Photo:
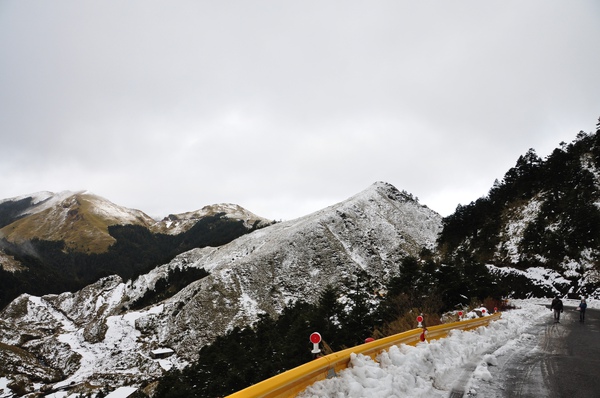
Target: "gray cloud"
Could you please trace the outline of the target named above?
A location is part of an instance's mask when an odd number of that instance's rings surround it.
[[[445,215],[482,195],[531,147],[544,157],[562,141],[572,141],[579,130],[592,131],[600,111],[600,25],[600,7],[593,0],[570,3],[557,1],[505,2],[496,4],[466,1],[452,3],[389,1],[370,3],[354,1],[309,2],[239,1],[209,2],[53,2],[9,0],[0,4],[0,198],[43,190],[88,189],[119,204],[140,209],[156,216],[192,210],[216,202],[235,202],[262,216],[278,219],[294,218],[347,198],[380,179],[419,196],[421,202]]]

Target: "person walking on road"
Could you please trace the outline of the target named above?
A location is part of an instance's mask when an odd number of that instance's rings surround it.
[[[551,304],[550,310],[552,311],[553,309],[554,313],[554,322],[556,323],[560,323],[560,315],[563,311],[563,303],[559,296],[557,295],[554,299]]]
[[[580,314],[580,322],[584,322],[585,320],[585,313],[587,306],[585,299],[585,298],[582,297],[581,301],[578,307],[578,310]]]

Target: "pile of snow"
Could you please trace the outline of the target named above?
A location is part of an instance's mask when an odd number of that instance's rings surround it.
[[[108,395],[107,396],[106,398],[126,398],[133,394],[133,393],[137,391],[137,388],[129,387],[121,387],[116,390]]]
[[[379,355],[376,361],[367,356],[353,354],[349,368],[340,372],[338,377],[317,382],[298,396],[302,398],[333,397],[381,398],[386,397],[447,397],[451,391],[457,387],[472,394],[476,394],[481,381],[490,381],[493,377],[487,367],[497,365],[497,357],[508,355],[533,336],[525,331],[543,317],[548,317],[549,311],[545,306],[551,303],[546,299],[531,299],[510,302],[519,308],[504,312],[501,319],[493,322],[489,326],[470,331],[453,330],[447,338],[420,343],[415,346],[404,345],[394,346]],[[600,308],[600,303],[597,299],[588,302],[589,308]],[[564,300],[565,305],[577,306],[578,300]]]
[[[133,387],[119,387],[114,391],[107,395],[106,398],[128,398],[139,389]],[[63,391],[44,396],[47,398],[80,398],[84,396],[80,394],[71,394]]]
[[[12,393],[8,387],[9,381],[6,377],[1,377],[0,380],[0,398],[11,397],[12,397]]]
[[[542,287],[544,287],[558,295],[559,291],[555,286],[565,286],[570,284],[571,282],[563,277],[561,274],[555,271],[541,267],[532,267],[525,270],[521,270],[511,267],[500,267],[490,264],[485,264],[491,274],[496,275],[506,275],[510,274],[523,276],[529,280],[532,285],[536,285]],[[529,293],[530,298],[534,293]]]

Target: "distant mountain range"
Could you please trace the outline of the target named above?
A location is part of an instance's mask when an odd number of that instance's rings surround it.
[[[117,240],[108,233],[108,227],[114,225],[135,225],[144,227],[153,233],[177,235],[189,231],[200,219],[217,214],[222,214],[229,218],[243,221],[247,228],[269,225],[270,221],[257,216],[237,205],[229,204],[218,204],[204,207],[200,210],[179,214],[172,214],[160,221],[155,220],[140,210],[129,209],[115,204],[101,197],[87,191],[75,192],[64,191],[59,193],[41,192],[0,201],[0,237],[15,243],[20,243],[34,239],[52,241],[64,241],[66,249],[88,253],[103,253]]]

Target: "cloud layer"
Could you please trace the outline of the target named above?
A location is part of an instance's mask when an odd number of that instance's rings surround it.
[[[544,1],[488,3],[467,0],[455,3],[392,1],[213,2],[177,1],[168,3],[153,1],[52,2],[7,0],[0,5],[0,199],[42,190],[89,190],[122,205],[137,208],[155,216],[193,210],[212,203],[234,202],[264,217],[287,220],[341,201],[381,179],[418,196],[421,202],[444,215],[482,195],[531,147],[544,157],[562,141],[571,141],[580,130],[592,131],[600,112],[600,6],[592,0],[578,2]]]

